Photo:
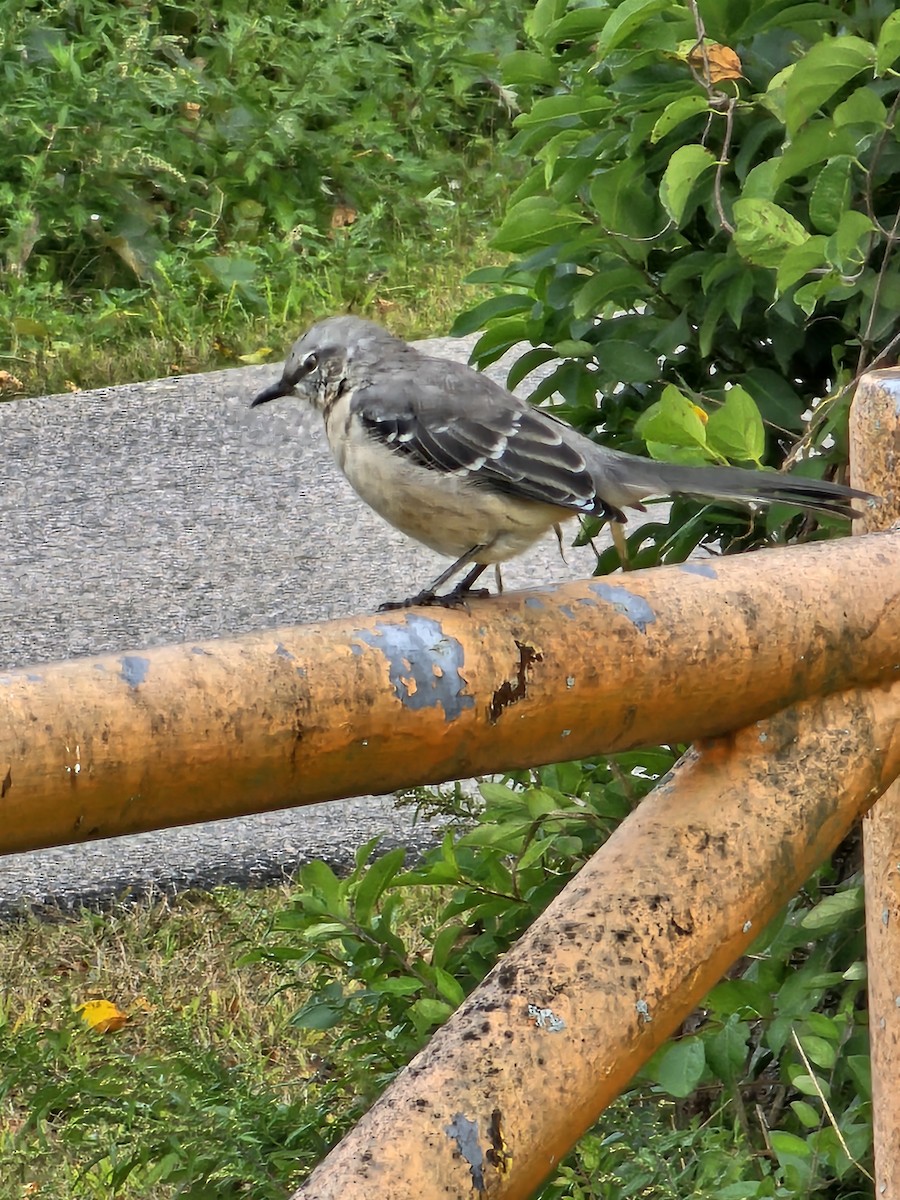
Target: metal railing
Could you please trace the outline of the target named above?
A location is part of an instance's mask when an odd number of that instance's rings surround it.
[[[900,796],[893,782],[900,774],[900,532],[866,532],[866,536],[640,572],[472,602],[468,610],[410,610],[210,642],[85,659],[0,674],[0,853],[232,816],[648,745],[693,740],[694,748],[626,821],[297,1193],[296,1200],[366,1197],[527,1196],[878,797],[885,796],[865,825],[878,1196],[900,1196],[899,1062]],[[884,528],[900,517],[900,381],[894,372],[867,375],[858,389],[853,420],[853,483],[885,497],[864,522]]]

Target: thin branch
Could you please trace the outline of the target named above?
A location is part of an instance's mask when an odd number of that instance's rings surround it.
[[[796,1031],[792,1029],[792,1039],[805,1067],[841,1147],[848,1158],[866,1178],[874,1184],[874,1178],[868,1171],[854,1156],[851,1152],[838,1125],[833,1112],[824,1094],[807,1056],[802,1046]]]

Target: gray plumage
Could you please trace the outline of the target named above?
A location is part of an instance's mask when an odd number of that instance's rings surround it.
[[[321,411],[333,455],[355,490],[373,508],[404,533],[457,560],[437,581],[409,602],[433,601],[435,589],[468,563],[476,565],[451,598],[460,598],[488,563],[499,563],[525,550],[546,531],[573,515],[597,516],[624,523],[626,508],[644,509],[642,501],[650,496],[685,495],[766,503],[781,502],[845,517],[860,515],[850,502],[869,498],[867,494],[837,484],[730,467],[693,467],[657,462],[601,447],[543,409],[537,408],[465,365],[427,356],[370,321],[344,315],[317,322],[292,346],[280,381],[254,398],[253,407],[286,395],[302,396]]]

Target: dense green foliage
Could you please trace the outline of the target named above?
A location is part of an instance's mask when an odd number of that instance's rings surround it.
[[[900,82],[900,16],[890,3],[751,3],[747,0],[701,0],[697,7],[658,0],[579,6],[561,0],[539,0],[527,22],[531,41],[504,61],[504,78],[524,106],[511,149],[529,169],[509,207],[494,244],[517,257],[509,266],[481,272],[501,293],[458,321],[458,330],[487,326],[476,355],[483,364],[523,339],[536,345],[512,370],[512,380],[523,379],[535,365],[562,360],[535,395],[563,394],[566,414],[583,429],[602,428],[607,443],[672,459],[757,461],[819,475],[846,462],[845,430],[850,384],[862,369],[895,361],[900,275],[900,149],[894,132]],[[644,527],[633,540],[634,557],[642,564],[683,557],[701,540],[740,546],[783,536],[784,510],[749,521],[725,510],[679,501],[668,522]],[[738,67],[715,83],[724,48]]]
[[[453,9],[424,0],[341,0],[203,5],[4,0],[0,4],[0,119],[4,148],[0,171],[0,320],[6,332],[0,352],[14,366],[63,354],[74,339],[89,340],[124,343],[146,336],[168,344],[169,361],[177,362],[202,326],[212,355],[215,341],[245,343],[290,319],[292,335],[303,319],[341,308],[388,304],[411,256],[419,267],[420,290],[440,290],[440,269],[481,227],[507,188],[495,162],[496,135],[511,119],[498,78],[498,57],[514,46],[522,3],[469,0]],[[76,381],[87,371],[70,355]]]
[[[865,971],[859,878],[830,867],[823,869],[770,927],[762,932],[730,977],[715,988],[683,1033],[660,1050],[619,1103],[609,1110],[540,1194],[545,1199],[619,1200],[637,1194],[669,1200],[714,1194],[732,1200],[829,1194],[847,1199],[868,1194],[865,1172],[872,1140],[867,1028],[863,1009]],[[365,866],[371,846],[360,850],[356,872],[341,881],[321,862],[304,869],[295,901],[279,918],[259,954],[284,965],[286,982],[299,970],[305,998],[294,1019],[305,1030],[330,1031],[327,1053],[339,1067],[342,1112],[362,1110],[582,866],[674,761],[674,750],[619,754],[608,760],[551,767],[507,781],[482,784],[483,809],[458,792],[438,807],[476,826],[452,833],[415,870],[404,871],[402,851],[393,851]],[[416,932],[409,932],[410,902],[424,887],[448,898]]]

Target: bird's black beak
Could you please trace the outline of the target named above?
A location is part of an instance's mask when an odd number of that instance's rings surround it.
[[[250,406],[252,408],[256,407],[276,399],[290,394],[290,388],[286,386],[283,379],[259,393],[253,400]]]

